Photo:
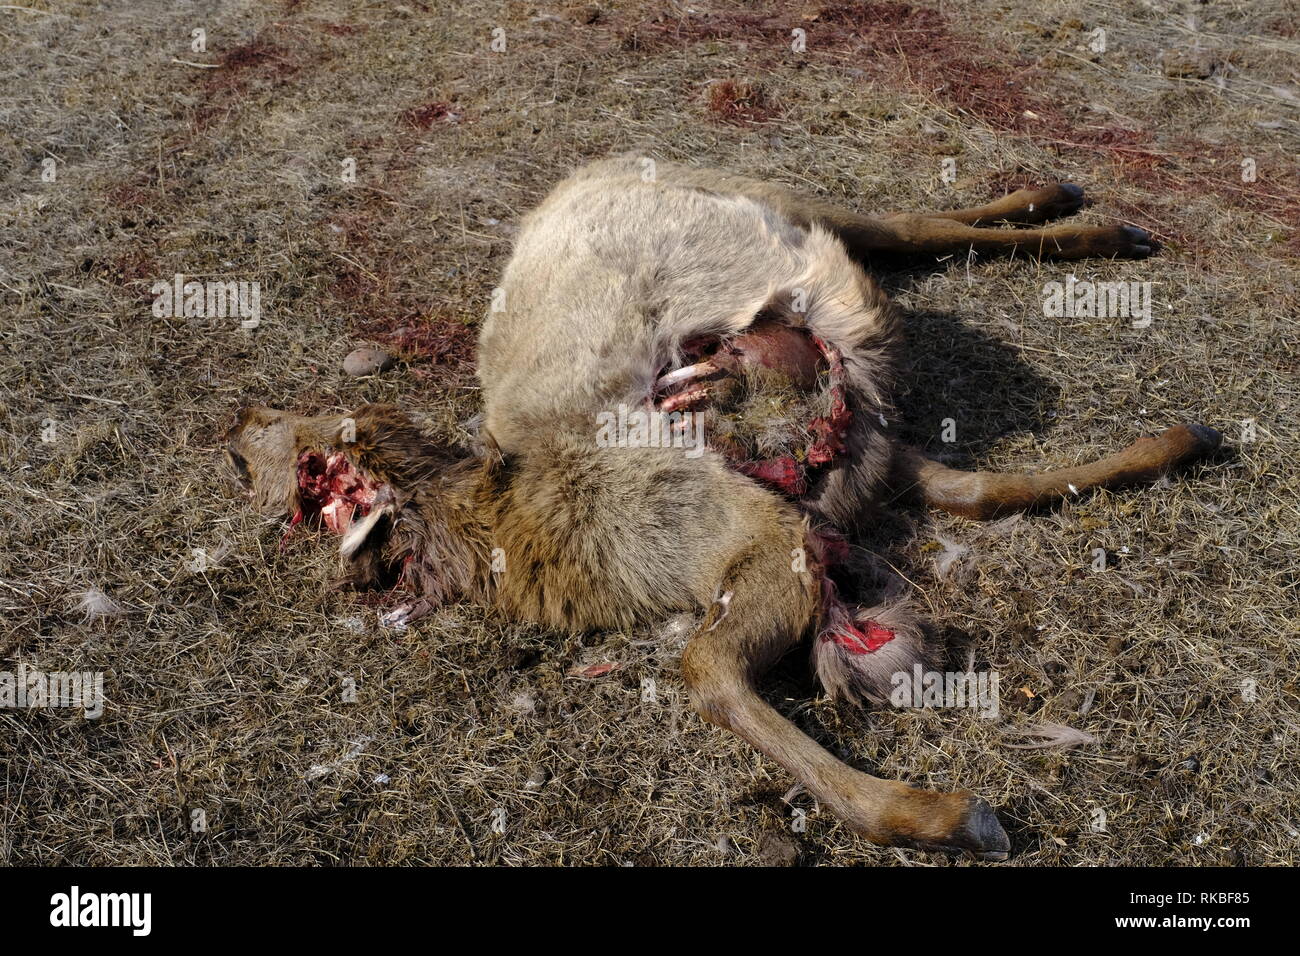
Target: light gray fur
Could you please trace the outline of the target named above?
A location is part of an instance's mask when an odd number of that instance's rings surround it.
[[[489,312],[479,340],[479,375],[483,388],[486,430],[505,453],[521,451],[542,434],[564,431],[595,435],[597,415],[625,405],[639,408],[651,394],[656,374],[679,357],[682,342],[698,336],[736,334],[746,329],[765,308],[797,324],[801,322],[843,353],[854,418],[848,438],[849,452],[813,489],[805,505],[845,528],[856,524],[889,466],[890,447],[882,432],[897,337],[894,316],[885,298],[835,236],[817,224],[801,225],[765,199],[772,188],[718,172],[657,163],[649,181],[643,161],[626,157],[591,164],[558,185],[542,204],[525,218],[501,286],[501,310]],[[803,290],[807,313],[793,314],[796,291]]]

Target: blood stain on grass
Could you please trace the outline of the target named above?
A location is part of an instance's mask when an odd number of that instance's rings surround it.
[[[231,49],[222,59],[219,69],[208,78],[209,92],[219,92],[241,90],[258,80],[277,84],[298,71],[299,66],[288,50],[261,37],[257,37],[251,41]]]
[[[1055,75],[1011,51],[992,49],[987,38],[965,35],[950,28],[950,19],[938,10],[894,1],[826,3],[799,19],[810,40],[801,57],[846,68],[875,82],[925,97],[982,122],[996,131],[1021,134],[1033,143],[1065,153],[1086,152],[1092,160],[1109,161],[1104,174],[1163,195],[1209,194],[1234,206],[1242,206],[1283,223],[1295,222],[1300,211],[1300,190],[1283,176],[1272,177],[1270,188],[1246,188],[1232,175],[1235,159],[1214,144],[1191,139],[1171,144],[1160,143],[1152,130],[1101,123],[1082,123],[1062,106],[1072,98],[1051,95],[1059,80]],[[738,12],[699,12],[686,16],[661,15],[636,22],[611,25],[626,48],[650,52],[676,48],[695,42],[726,42],[749,49],[753,67],[769,68],[790,62],[791,14],[779,7]],[[1171,223],[1154,221],[1160,237],[1196,245],[1198,237]],[[719,117],[741,114],[741,107],[730,108],[724,92],[710,112]],[[1286,237],[1285,248],[1300,246],[1300,234]],[[1273,165],[1295,166],[1279,152]]]
[[[474,335],[469,327],[451,317],[433,314],[421,316],[402,325],[389,321],[372,323],[366,327],[368,333],[410,357],[414,356],[432,364],[454,366],[463,371],[473,370]]]
[[[329,287],[331,293],[349,312],[349,324],[360,335],[397,350],[407,359],[417,359],[430,364],[451,366],[467,370],[473,368],[474,335],[471,328],[455,318],[418,308],[403,300],[403,294],[397,287],[396,272],[373,260],[365,270],[340,262],[334,269],[335,279]]]
[[[436,124],[450,124],[458,122],[461,118],[462,114],[451,102],[435,101],[412,108],[403,112],[401,118],[403,123],[410,128],[420,130],[428,130]]]
[[[150,255],[141,249],[134,248],[125,250],[110,258],[106,264],[105,277],[114,284],[124,287],[131,287],[149,280],[159,279],[157,264]],[[139,294],[141,298],[147,298],[145,290],[141,287]]]
[[[775,104],[760,86],[746,82],[727,79],[714,82],[707,88],[706,95],[707,109],[712,117],[722,122],[743,125],[769,122],[779,111]]]
[[[216,124],[220,117],[235,117],[243,111],[238,98],[258,89],[276,89],[288,83],[300,74],[314,73],[324,68],[334,55],[327,43],[311,42],[311,36],[302,25],[281,21],[270,24],[251,40],[227,51],[215,70],[207,71],[202,83],[202,102],[192,110],[191,124],[195,132],[202,132]],[[285,38],[283,42],[276,42],[275,38]]]
[[[156,193],[145,186],[131,182],[123,182],[109,189],[106,194],[106,200],[117,210],[134,209],[148,205],[156,199]]]

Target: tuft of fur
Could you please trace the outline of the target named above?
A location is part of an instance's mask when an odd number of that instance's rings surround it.
[[[861,706],[868,702],[887,703],[894,684],[894,674],[903,673],[910,679],[916,663],[928,668],[935,658],[935,650],[919,618],[901,604],[884,605],[866,609],[847,606],[835,600],[827,602],[820,629],[813,642],[812,665],[825,690],[833,699]],[[846,625],[865,627],[870,622],[894,632],[894,638],[876,650],[864,653],[856,653],[836,641],[836,637],[849,633]]]
[[[126,614],[126,609],[98,587],[92,586],[79,594],[76,609],[81,612],[85,623],[92,623],[101,619],[118,617]]]
[[[383,553],[387,565],[403,568],[401,583],[432,605],[468,598],[486,602],[491,600],[493,577],[491,570],[491,530],[476,496],[488,488],[491,494],[494,465],[492,461],[470,458],[445,469],[438,479],[421,485],[407,506],[399,511]]]

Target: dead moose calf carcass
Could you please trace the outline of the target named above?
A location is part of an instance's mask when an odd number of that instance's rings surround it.
[[[1009,841],[987,802],[968,793],[935,793],[870,776],[839,761],[769,706],[754,688],[764,670],[806,638],[812,638],[814,668],[831,694],[855,702],[886,698],[894,675],[932,658],[923,627],[902,606],[861,607],[846,600],[846,538],[868,530],[874,503],[903,490],[952,513],[983,519],[1101,487],[1151,479],[1218,446],[1219,433],[1202,425],[1176,425],[1091,465],[1033,475],[959,472],[929,460],[886,433],[900,330],[898,315],[861,265],[875,255],[1019,252],[1037,257],[1146,256],[1153,250],[1148,234],[1132,227],[1034,226],[1079,209],[1083,192],[1070,184],[1023,191],[976,209],[871,218],[797,196],[782,188],[714,171],[660,165],[652,182],[633,158],[595,163],[564,182],[525,220],[503,280],[504,309],[490,313],[480,335],[478,367],[485,403],[481,453],[457,452],[430,442],[397,408],[366,405],[349,416],[301,417],[261,408],[244,410],[230,437],[230,457],[261,508],[298,519],[317,517],[340,534],[345,571],[358,586],[401,587],[413,597],[389,621],[404,624],[446,601],[470,598],[519,619],[563,629],[619,629],[692,610],[704,615],[682,658],[682,675],[701,716],[740,735],[795,776],[819,801],[875,843],[964,849],[994,860],[1006,857]]]

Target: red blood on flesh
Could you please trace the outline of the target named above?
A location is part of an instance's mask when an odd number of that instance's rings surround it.
[[[729,338],[697,337],[682,344],[683,363],[678,369],[660,368],[659,377],[663,390],[652,398],[653,406],[663,413],[708,407],[714,399],[713,382],[751,368],[769,369],[788,380],[789,384],[808,393],[822,388],[829,392],[830,413],[813,419],[804,426],[813,438],[799,453],[757,461],[747,458],[740,444],[733,442],[713,446],[727,457],[733,468],[795,499],[806,494],[817,471],[828,466],[847,451],[846,441],[852,421],[852,412],[847,403],[846,372],[840,351],[808,328],[792,326],[771,318],[760,318],[744,331]]]
[[[866,654],[878,650],[896,637],[895,632],[869,620],[861,623],[853,622],[845,623],[840,630],[830,633],[826,639],[833,640],[836,644],[854,654]]]
[[[791,455],[757,462],[738,462],[733,466],[740,472],[772,486],[793,497],[798,497],[806,492],[807,486],[803,470]]]
[[[851,421],[851,416],[842,395],[836,393],[833,398],[831,416],[815,418],[808,427],[817,438],[807,451],[807,461],[812,465],[824,465],[832,461],[836,455],[841,454],[846,450],[844,439]]]
[[[819,338],[814,338],[814,345],[825,356],[830,368],[832,400],[830,416],[816,418],[808,425],[817,438],[807,451],[807,459],[810,465],[819,466],[830,463],[836,456],[845,452],[846,448],[844,441],[852,421],[852,414],[847,405],[844,384],[845,373],[842,358],[838,350]]]
[[[342,452],[323,453],[309,451],[303,453],[298,462],[297,476],[301,506],[299,513],[294,516],[293,525],[299,523],[303,518],[318,515],[330,530],[342,534],[350,528],[358,507],[363,517],[374,503],[377,485],[356,469]]]
[[[822,565],[816,569],[821,576],[823,623],[817,640],[832,642],[851,654],[858,655],[873,653],[895,639],[897,635],[895,631],[865,617],[860,610],[849,606],[839,597],[838,590],[828,572],[831,567],[847,558],[847,543],[835,532],[814,530],[806,536],[815,559]]]
[[[759,320],[744,332],[727,340],[714,357],[715,364],[734,370],[744,366],[759,366],[781,372],[798,388],[810,390],[817,386],[819,371],[825,367],[825,358],[813,342],[807,331],[772,320]]]

